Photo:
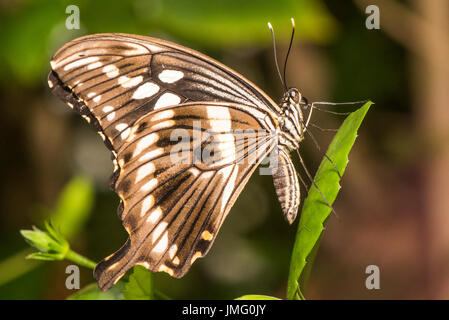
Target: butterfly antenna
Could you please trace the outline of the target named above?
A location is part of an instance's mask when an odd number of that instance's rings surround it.
[[[302,166],[308,178],[320,194],[323,199],[327,205],[332,211],[336,216],[338,219],[339,217],[336,212],[332,206],[329,202],[316,184],[308,170],[298,150],[296,150]]]
[[[338,112],[322,109],[317,107],[316,105],[324,105],[337,106],[352,105],[359,104],[363,104],[369,101],[370,100],[361,100],[361,101],[341,102],[338,103],[334,102],[326,102],[322,101],[314,102],[311,104],[311,108],[314,109],[324,112],[332,114],[341,115],[348,115],[352,112]]]
[[[292,32],[288,49],[285,60],[284,64],[283,75],[283,81],[285,89],[286,90],[287,90],[286,75],[286,69],[289,56],[293,43],[294,36],[295,32],[295,23],[293,18],[291,18],[292,28]]]
[[[334,106],[345,105],[363,104],[368,102],[371,100],[361,100],[359,101],[341,102],[328,102],[322,101],[314,102],[313,101],[312,106],[319,104],[324,105],[330,105]]]
[[[275,37],[273,28],[270,22],[268,22],[268,28],[270,29],[272,37],[273,47],[275,63],[278,75],[281,82],[284,87],[285,89],[286,87],[285,83],[281,75],[280,69],[278,63],[277,54]]]

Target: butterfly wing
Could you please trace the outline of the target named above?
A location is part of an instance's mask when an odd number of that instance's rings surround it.
[[[207,56],[188,48],[155,38],[123,34],[97,34],[78,38],[66,44],[53,55],[51,62],[52,71],[49,77],[49,84],[62,99],[79,111],[106,136],[105,142],[111,149],[119,147],[134,122],[142,116],[155,109],[190,101],[209,101],[228,102],[251,106],[269,112],[279,112],[279,107],[265,94],[252,83],[239,74]],[[67,92],[73,93],[74,97],[67,97]],[[77,107],[81,103],[85,108]],[[67,90],[62,90],[61,86]]]
[[[206,103],[190,103],[154,111],[140,118],[131,129],[129,136],[118,153],[120,172],[116,185],[116,191],[122,200],[119,215],[130,237],[121,249],[98,264],[94,274],[103,290],[109,289],[130,267],[140,264],[153,271],[164,271],[175,277],[181,277],[187,272],[194,261],[207,253],[232,205],[254,170],[273,147],[273,136],[268,129],[276,123],[267,123],[266,113],[250,107],[235,104],[210,102]]]
[[[246,159],[254,154],[265,156],[268,151],[254,144],[250,147],[243,148],[247,143],[242,142],[239,150],[234,140],[234,150],[229,154],[230,134],[218,134],[214,143],[206,143],[203,151],[210,149],[214,165],[203,163],[189,166],[181,163],[171,166],[165,150],[171,146],[172,141],[162,137],[199,117],[213,127],[223,121],[234,130],[248,127],[252,130],[264,129],[272,133],[277,128],[276,115],[279,111],[278,106],[256,86],[240,75],[218,62],[193,50],[160,39],[121,34],[100,34],[83,37],[69,42],[56,52],[51,61],[52,71],[47,80],[54,93],[84,117],[102,137],[106,145],[113,153],[114,171],[110,185],[119,195],[122,201],[117,212],[131,237],[121,249],[98,265],[94,274],[103,289],[107,289],[133,265],[140,263],[155,271],[165,271],[178,277],[182,276],[198,256],[206,254],[224,218],[252,172],[260,161],[258,156],[253,164],[227,163],[230,155],[235,157],[240,151]],[[136,149],[146,153],[150,161],[135,161]],[[177,112],[171,118],[154,124],[155,119],[149,117],[167,115],[172,112]],[[148,144],[157,134],[159,139],[149,146],[135,142],[140,138]],[[216,114],[218,106],[225,108]],[[160,208],[156,211],[150,213],[150,208]],[[218,151],[210,146],[219,146]],[[247,121],[240,122],[239,117]]]

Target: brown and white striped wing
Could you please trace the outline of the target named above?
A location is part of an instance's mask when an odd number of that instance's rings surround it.
[[[154,111],[140,118],[131,128],[129,136],[117,151],[118,164],[120,168],[115,188],[121,199],[119,214],[125,228],[129,234],[129,238],[122,248],[98,264],[94,273],[102,290],[108,289],[130,268],[136,264],[140,264],[153,271],[164,271],[175,277],[181,277],[187,272],[194,261],[207,253],[232,205],[256,167],[273,147],[273,129],[277,124],[267,113],[251,107],[227,103],[189,103]]]
[[[49,76],[49,85],[58,96],[85,117],[103,137],[107,146],[112,150],[118,149],[128,136],[130,127],[142,116],[155,109],[192,101],[211,101],[237,103],[273,113],[279,112],[279,107],[261,90],[247,79],[218,62],[194,50],[166,41],[149,37],[125,34],[95,34],[76,39],[66,44],[55,53],[51,61],[52,71]]]
[[[107,289],[133,265],[139,262],[154,271],[165,271],[177,277],[184,275],[195,259],[205,254],[213,241],[224,218],[252,172],[269,149],[271,134],[277,127],[276,117],[280,110],[278,106],[256,86],[242,76],[218,62],[191,49],[158,39],[124,34],[98,34],[75,39],[58,50],[52,58],[48,83],[54,93],[86,119],[102,137],[106,145],[113,153],[114,171],[110,184],[122,200],[118,210],[121,219],[130,236],[124,247],[98,265],[94,273],[101,288]],[[174,164],[169,157],[169,149],[186,143],[174,143],[169,138],[175,130],[182,129],[193,134],[199,131],[192,129],[192,122],[199,120],[205,129],[217,129],[217,133],[208,138],[214,141],[203,141],[199,148],[207,156],[199,162]],[[230,129],[253,130],[265,129],[265,134],[254,134],[256,140],[247,138],[247,134],[231,134]],[[237,161],[251,157],[256,161],[246,163]]]

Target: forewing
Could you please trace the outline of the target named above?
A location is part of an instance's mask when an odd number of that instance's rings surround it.
[[[257,87],[242,76],[218,62],[191,49],[158,39],[147,37],[123,34],[97,34],[78,38],[68,43],[56,52],[51,61],[52,71],[49,76],[49,85],[57,95],[86,118],[102,136],[107,146],[113,150],[117,150],[128,136],[132,126],[140,117],[155,109],[190,101],[211,101],[237,103],[254,107],[271,113],[279,111],[277,105]]]
[[[156,110],[139,119],[131,128],[130,134],[118,152],[119,175],[115,187],[122,201],[120,206],[119,215],[130,237],[121,249],[98,264],[94,274],[101,288],[105,290],[112,286],[132,265],[141,264],[153,271],[164,271],[175,277],[182,277],[196,259],[205,255],[213,242],[224,219],[255,168],[273,147],[275,121],[267,113],[252,107],[227,103],[187,103],[175,107]]]

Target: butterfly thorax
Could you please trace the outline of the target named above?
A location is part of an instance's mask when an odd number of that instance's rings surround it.
[[[284,95],[280,105],[282,112],[279,118],[280,129],[279,140],[279,144],[287,147],[289,151],[298,149],[300,143],[304,138],[304,117],[300,106],[301,98],[301,93],[295,88],[290,88]]]

